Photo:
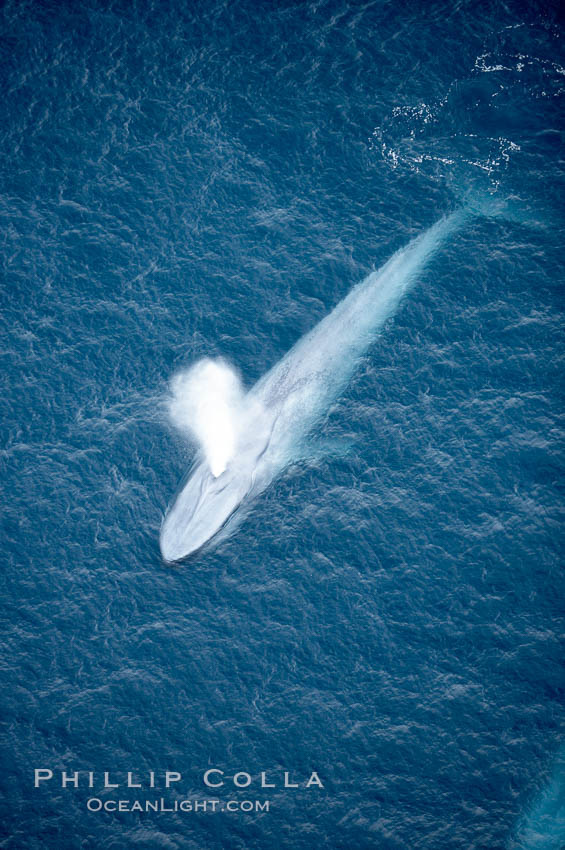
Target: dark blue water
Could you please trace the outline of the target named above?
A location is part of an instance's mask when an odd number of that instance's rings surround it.
[[[557,3],[229,2],[33,2],[10,0],[2,8],[0,208],[2,249],[3,487],[2,848],[325,848],[558,850],[564,843],[563,504],[563,233],[565,53]],[[443,248],[365,358],[348,390],[318,426],[321,440],[354,442],[349,452],[292,465],[263,495],[233,537],[181,567],[166,567],[157,548],[162,515],[194,453],[168,423],[165,402],[171,375],[208,354],[235,362],[249,387],[373,268],[459,203],[468,188],[517,200],[524,221],[477,219]],[[269,800],[269,812],[93,812],[86,807],[92,797],[102,800]],[[103,771],[142,778],[144,789],[103,789]],[[61,788],[61,771],[94,771],[94,787]],[[206,789],[201,776],[213,766],[227,775],[223,789]],[[252,775],[251,787],[238,790],[228,778],[240,770]],[[34,789],[34,768],[53,770],[53,779]],[[182,772],[182,781],[164,790],[163,771]],[[313,770],[325,787],[303,788]],[[285,769],[300,788],[283,789]],[[149,771],[157,773],[158,789],[148,789]],[[276,789],[260,789],[261,770]]]

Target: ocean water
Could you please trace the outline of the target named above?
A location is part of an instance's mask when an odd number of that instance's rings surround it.
[[[565,844],[564,786],[563,365],[563,238],[565,49],[557,2],[251,2],[155,0],[7,1],[2,6],[0,209],[2,249],[2,701],[1,848],[329,849],[560,850]],[[363,359],[350,385],[315,428],[321,444],[349,444],[348,452],[323,453],[289,466],[258,500],[232,535],[188,562],[172,568],[161,560],[158,539],[164,513],[195,452],[167,417],[170,379],[205,356],[227,358],[248,388],[375,267],[464,200],[469,190],[511,199],[521,214],[512,220],[477,218],[441,249]],[[270,811],[90,812],[94,799],[270,801]],[[94,787],[61,788],[61,771],[94,771]],[[104,770],[113,782],[131,770],[143,789],[100,789]],[[225,772],[226,786],[207,790],[201,777],[211,767]],[[183,773],[171,790],[162,786],[165,769]],[[33,787],[36,768],[53,770],[53,779]],[[236,789],[230,776],[249,772],[251,786]],[[324,786],[303,787],[314,770]],[[282,788],[285,770],[300,788]],[[260,788],[261,770],[276,788]],[[156,773],[158,790],[148,788],[150,770]]]

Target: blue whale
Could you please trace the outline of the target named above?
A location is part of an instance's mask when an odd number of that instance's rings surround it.
[[[241,505],[260,494],[269,484],[296,456],[296,448],[347,385],[361,357],[438,249],[476,213],[467,205],[444,217],[397,252],[378,270],[373,272],[360,283],[316,326],[297,342],[279,362],[258,381],[245,397],[237,448],[223,472],[215,478],[207,461],[199,457],[166,513],[160,532],[160,549],[167,563],[182,560],[202,547],[220,531]]]

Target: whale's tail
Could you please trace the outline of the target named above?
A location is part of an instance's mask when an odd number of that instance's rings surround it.
[[[499,195],[474,189],[468,189],[460,195],[460,205],[471,217],[479,217],[502,220],[533,228],[543,227],[546,223],[546,219],[540,211],[532,208],[527,202],[515,196],[503,197]]]

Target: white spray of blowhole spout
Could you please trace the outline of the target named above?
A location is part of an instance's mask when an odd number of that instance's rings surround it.
[[[243,392],[239,376],[226,361],[206,358],[198,362],[189,369],[175,375],[171,382],[171,396],[168,407],[171,422],[183,433],[187,434],[200,445],[214,478],[221,475],[236,452],[241,421]]]

